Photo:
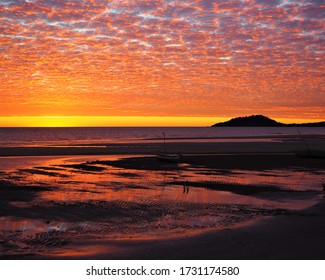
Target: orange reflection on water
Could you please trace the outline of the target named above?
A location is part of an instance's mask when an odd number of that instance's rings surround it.
[[[12,242],[17,246],[7,250],[14,254],[27,247],[30,252],[53,258],[83,258],[107,254],[119,250],[107,242],[117,240],[144,240],[165,239],[197,234],[209,230],[233,227],[254,221],[262,217],[273,216],[276,209],[293,210],[302,209],[315,203],[315,193],[308,195],[303,193],[299,196],[280,194],[241,195],[230,191],[219,191],[206,188],[210,182],[222,182],[246,187],[250,185],[279,185],[291,190],[300,190],[317,191],[315,187],[324,174],[301,170],[270,170],[258,171],[236,170],[215,170],[188,164],[154,170],[141,170],[118,167],[100,162],[91,162],[98,159],[98,156],[75,156],[70,157],[38,157],[28,158],[24,161],[11,158],[4,159],[3,166],[7,163],[8,169],[5,176],[20,185],[46,186],[49,190],[37,192],[38,196],[33,201],[11,203],[10,205],[26,212],[21,218],[9,217],[0,217],[0,234],[7,236],[19,231],[13,242],[9,237],[6,242]],[[101,157],[101,160],[119,160],[117,156]],[[37,210],[31,213],[32,206]],[[195,183],[200,183],[200,186],[195,187]]]
[[[97,256],[105,254],[110,254],[121,250],[122,249],[115,247],[117,246],[111,246],[102,242],[98,242],[98,244],[94,244],[88,245],[84,243],[82,244],[74,244],[64,248],[59,249],[55,249],[54,252],[49,252],[42,254],[43,256],[57,258],[80,258],[85,257],[90,258],[93,256]]]
[[[23,235],[34,234],[40,232],[46,232],[49,226],[43,222],[41,221],[36,220],[24,219],[24,220],[11,217],[0,217],[0,230],[7,231],[18,231],[22,233]]]

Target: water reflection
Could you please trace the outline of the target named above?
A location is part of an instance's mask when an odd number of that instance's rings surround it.
[[[31,253],[36,253],[32,247],[37,245],[41,254],[60,257],[75,257],[101,253],[104,247],[96,244],[77,248],[77,242],[84,244],[85,240],[112,240],[169,238],[179,236],[195,234],[206,230],[219,229],[246,223],[258,218],[289,213],[313,205],[318,198],[319,190],[318,186],[325,174],[321,171],[290,169],[292,170],[267,170],[259,171],[210,169],[203,166],[195,167],[190,164],[181,164],[174,168],[148,170],[105,164],[103,162],[120,160],[118,156],[101,157],[101,163],[94,163],[99,157],[72,156],[74,157],[30,157],[23,161],[16,158],[8,158],[1,161],[0,168],[5,171],[2,177],[23,186],[43,185],[52,187],[50,191],[40,191],[34,200],[25,202],[10,202],[7,212],[11,213],[0,218],[0,235],[5,241],[0,253],[14,253],[28,247]],[[289,192],[278,193],[274,192],[242,195],[231,191],[211,190],[203,186],[212,182],[220,182],[244,187],[253,184],[257,186],[280,186]],[[9,244],[13,239],[15,246]]]

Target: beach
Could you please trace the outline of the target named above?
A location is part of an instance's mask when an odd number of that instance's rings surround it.
[[[161,150],[161,140],[136,141],[125,143],[84,143],[80,145],[13,146],[0,148],[0,198],[0,259],[325,259],[324,197],[323,186],[325,179],[324,158],[298,157],[294,152],[305,149],[300,139],[293,137],[275,137],[243,138],[237,139],[203,138],[199,139],[168,139],[168,152],[182,154],[180,162],[172,163],[158,161],[154,152]],[[319,150],[324,149],[324,139],[321,134],[308,137],[308,143]]]
[[[323,201],[315,206],[288,216],[281,216],[259,221],[253,224],[235,228],[226,228],[220,231],[214,232],[209,232],[199,235],[158,242],[140,242],[131,252],[102,255],[101,258],[108,259],[114,258],[119,259],[171,259],[230,260],[323,260],[325,256],[324,251],[325,247],[324,242],[325,227],[324,223],[325,205]],[[134,245],[126,242],[125,246]]]

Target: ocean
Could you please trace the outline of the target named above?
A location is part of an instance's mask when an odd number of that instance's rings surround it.
[[[203,138],[237,138],[245,137],[250,138],[286,136],[295,136],[300,137],[297,128],[293,127],[74,127],[72,128],[0,128],[0,147],[15,146],[64,145],[92,143],[98,143],[131,142],[147,140],[162,139],[164,131],[166,139]],[[300,134],[307,135],[325,135],[325,127],[299,127]]]

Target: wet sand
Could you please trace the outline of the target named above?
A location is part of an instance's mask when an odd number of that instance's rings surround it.
[[[172,237],[153,239],[137,238],[109,239],[89,236],[81,239],[76,234],[66,237],[57,231],[40,234],[32,238],[22,238],[20,242],[29,241],[15,254],[1,254],[0,259],[255,259],[259,260],[270,259],[305,259],[309,260],[325,258],[325,202],[321,198],[318,204],[310,208],[299,211],[289,211],[282,213],[262,216],[249,222],[233,226],[225,227],[221,230],[209,230],[205,232],[189,235],[185,232]],[[111,203],[108,209],[106,204],[92,206],[86,203],[53,205],[42,208],[20,209],[10,206],[9,201],[30,201],[35,196],[35,192],[52,190],[45,188],[39,188],[31,187],[27,189],[12,185],[6,182],[1,182],[1,197],[6,199],[1,201],[1,216],[18,216],[28,218],[42,218],[44,225],[54,220],[70,220],[75,223],[89,220],[101,222],[108,222],[103,217],[109,213],[110,219],[121,216],[127,216],[130,211],[134,213],[139,211],[150,215],[150,219],[167,213],[160,213],[161,209],[153,207],[139,209],[138,205],[127,204],[123,206]],[[0,240],[0,247],[20,246],[13,241],[20,236],[22,232],[10,232],[11,236],[7,236],[2,232]],[[28,245],[36,248],[44,244],[47,248],[47,252],[38,251],[31,253],[26,249]],[[147,223],[148,216],[137,221],[137,223]],[[61,247],[69,250],[60,251],[54,250]],[[218,211],[218,209],[211,208],[211,211]],[[75,231],[79,231],[76,226]],[[52,251],[56,253],[48,254]]]
[[[273,260],[277,259],[284,260],[325,260],[325,202],[323,201],[318,204],[308,209],[297,212],[293,215],[275,217],[261,220],[250,225],[234,228],[227,228],[220,231],[213,231],[194,236],[186,236],[182,238],[160,241],[138,242],[127,242],[119,245],[123,248],[132,248],[132,250],[123,250],[109,254],[104,254],[98,257],[102,259],[198,259],[206,260],[213,259],[219,260],[223,259],[230,260],[236,259],[251,260]]]
[[[180,164],[158,162],[154,156],[137,156],[114,159],[106,159],[103,155],[110,153],[123,155],[132,150],[132,155],[149,153],[159,148],[159,144],[134,144],[116,145],[113,151],[96,147],[79,148],[35,147],[0,149],[3,159],[10,160],[12,155],[20,155],[17,162],[28,161],[30,155],[82,154],[88,154],[80,159],[61,160],[62,157],[40,160],[36,157],[32,165],[14,170],[5,169],[5,165],[0,171],[0,220],[8,226],[0,230],[0,259],[325,259],[325,225],[324,221],[325,207],[322,187],[325,171],[324,159],[298,158],[292,153],[301,144],[290,146],[290,142],[244,143],[188,143],[184,145],[177,142],[169,147],[171,152],[182,151],[184,155]],[[192,149],[203,154],[193,154]]]

